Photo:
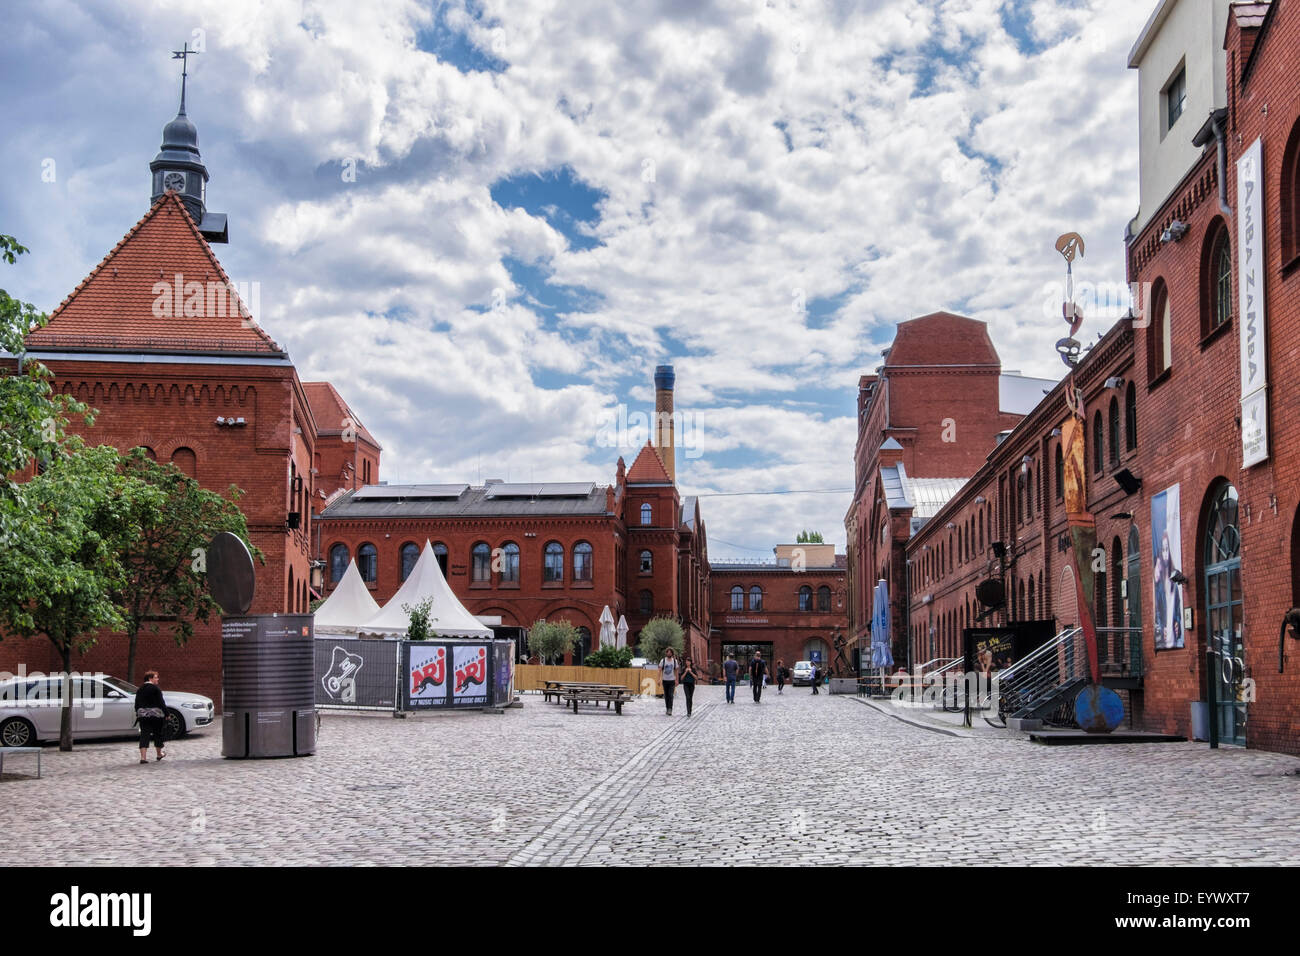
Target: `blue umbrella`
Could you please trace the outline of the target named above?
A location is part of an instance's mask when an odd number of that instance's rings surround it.
[[[873,667],[884,668],[892,667],[894,663],[891,650],[889,631],[890,621],[888,587],[884,579],[879,579],[874,592],[871,637],[871,662]]]

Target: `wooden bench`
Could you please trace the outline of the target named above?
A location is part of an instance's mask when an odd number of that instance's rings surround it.
[[[602,685],[604,686],[570,687],[564,691],[563,701],[566,706],[572,704],[574,714],[578,713],[578,705],[580,701],[597,703],[605,702],[608,710],[611,704],[615,710],[616,714],[621,715],[622,705],[633,700],[626,687],[615,685]]]
[[[614,685],[592,682],[582,682],[551,680],[545,680],[543,692],[544,702],[548,702],[553,696],[558,703],[565,693],[571,689],[603,688],[622,685]]]
[[[9,747],[0,746],[0,775],[3,774],[4,759],[6,755],[29,754],[35,754],[37,766],[37,777],[40,778],[41,774],[40,766],[41,756],[41,748],[37,746]]]

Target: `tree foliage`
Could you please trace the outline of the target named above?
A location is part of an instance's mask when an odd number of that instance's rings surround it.
[[[619,648],[609,644],[602,644],[599,649],[587,655],[583,662],[584,666],[600,668],[625,668],[629,666],[634,655],[632,649],[627,647]]]
[[[675,618],[661,616],[651,619],[641,630],[638,637],[638,647],[640,655],[651,661],[657,662],[663,659],[666,648],[672,647],[679,659],[684,653],[685,645],[683,628]]]
[[[819,544],[823,544],[824,540],[821,532],[815,531],[801,530],[796,539],[796,543],[805,544],[803,543]]]
[[[439,636],[431,626],[431,611],[433,604],[433,597],[428,597],[413,605],[404,603],[401,608],[408,616],[407,639],[415,641],[433,639]]]
[[[579,639],[579,633],[574,625],[566,621],[549,622],[539,619],[531,628],[528,635],[528,646],[531,653],[539,657],[544,664],[549,661],[562,660],[565,655],[570,652]]]

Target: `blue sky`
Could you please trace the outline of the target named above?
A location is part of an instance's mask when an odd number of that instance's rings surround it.
[[[702,500],[714,556],[761,557],[805,527],[843,545],[848,493],[740,497],[735,492],[851,488],[856,378],[876,367],[898,321],[944,308],[985,320],[1007,367],[1057,377],[1056,328],[1043,311],[1044,285],[1060,278],[1053,238],[1072,229],[1089,240],[1080,278],[1123,280],[1123,225],[1137,211],[1136,84],[1124,58],[1149,6],[1109,0],[828,3],[650,2],[641,5],[320,0],[309,5],[126,0],[109,9],[62,1],[17,0],[0,72],[6,91],[0,231],[18,236],[34,254],[2,277],[6,289],[47,309],[57,304],[148,208],[148,164],[177,102],[177,67],[167,54],[186,40],[204,50],[191,64],[190,111],[210,173],[209,208],[229,213],[231,242],[215,251],[233,278],[261,284],[262,326],[289,349],[304,380],[331,379],[384,444],[384,478],[454,482],[492,476],[611,482],[618,453],[596,439],[618,410],[650,410],[654,365],[676,365],[678,402],[697,445],[679,463],[679,485]],[[47,158],[59,171],[53,183],[40,177]]]

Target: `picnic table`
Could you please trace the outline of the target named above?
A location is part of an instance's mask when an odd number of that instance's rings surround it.
[[[586,682],[555,680],[545,680],[543,689],[544,701],[549,701],[553,696],[558,702],[567,691],[574,689],[594,689],[616,687],[626,690],[625,685],[614,685],[597,682]]]
[[[0,746],[0,774],[3,774],[3,769],[4,759],[6,755],[27,754],[35,754],[37,765],[37,777],[40,778],[41,774],[40,770],[41,748],[37,746],[7,747]]]
[[[622,705],[634,699],[627,688],[621,685],[605,685],[587,684],[582,686],[569,686],[564,689],[562,699],[565,706],[572,704],[574,714],[578,713],[578,705],[580,701],[599,703],[605,701],[608,709],[612,703],[617,715],[621,715]]]

